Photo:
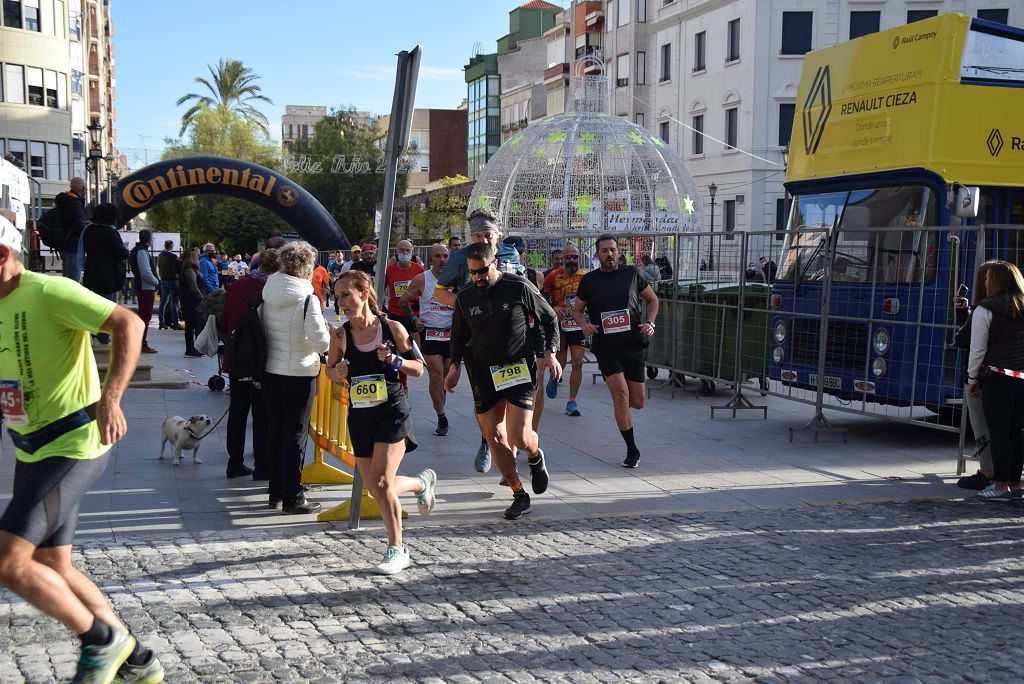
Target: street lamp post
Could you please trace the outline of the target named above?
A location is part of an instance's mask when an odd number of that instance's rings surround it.
[[[87,157],[87,162],[94,176],[94,185],[95,189],[94,202],[99,204],[100,200],[100,169],[99,162],[103,159],[102,140],[102,133],[104,126],[99,120],[95,120],[87,126],[90,137],[90,148]]]
[[[114,155],[112,153],[108,153],[104,158],[105,163],[105,174],[107,182],[107,202],[112,202],[112,181],[115,175],[113,171],[113,163],[115,159]]]
[[[711,236],[709,239],[709,250],[708,254],[707,267],[709,271],[714,270],[714,260],[713,256],[714,242],[713,234],[714,230],[715,204],[715,198],[718,187],[713,181],[708,187],[711,203],[711,215],[710,228]]]

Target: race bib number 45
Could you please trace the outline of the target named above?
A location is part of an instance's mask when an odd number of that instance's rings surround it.
[[[378,405],[387,400],[387,389],[384,374],[372,374],[355,377],[351,379],[350,390],[351,403],[353,408],[366,408]]]
[[[495,390],[499,391],[511,387],[532,382],[532,379],[525,359],[520,359],[519,361],[505,365],[490,366],[490,372]]]
[[[602,329],[605,334],[627,332],[631,329],[630,316],[627,309],[618,310],[601,313],[601,325]]]
[[[25,426],[29,425],[29,419],[24,409],[23,392],[20,380],[1,379],[0,384],[0,409],[3,413],[4,421],[9,425]]]

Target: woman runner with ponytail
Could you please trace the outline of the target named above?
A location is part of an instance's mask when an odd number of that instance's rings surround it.
[[[349,397],[348,426],[357,466],[369,493],[378,503],[388,536],[388,546],[383,561],[375,567],[378,574],[395,575],[411,563],[407,548],[403,545],[400,494],[416,492],[419,513],[426,516],[433,509],[436,472],[427,468],[415,478],[396,475],[404,453],[416,449],[409,404],[399,379],[399,373],[420,377],[425,365],[414,354],[407,331],[401,324],[387,319],[381,314],[370,277],[359,271],[348,271],[334,284],[337,300],[348,321],[332,333],[326,373],[333,382],[349,381]]]

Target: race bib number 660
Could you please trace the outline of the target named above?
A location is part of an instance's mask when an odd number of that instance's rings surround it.
[[[387,389],[384,374],[371,374],[352,378],[350,386],[350,395],[352,408],[366,408],[378,405],[387,400]]]
[[[602,329],[605,334],[628,332],[631,328],[629,311],[626,309],[618,310],[601,313],[601,325]]]

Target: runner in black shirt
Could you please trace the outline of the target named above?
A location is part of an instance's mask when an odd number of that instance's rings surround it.
[[[622,465],[633,469],[637,466],[640,454],[634,440],[630,409],[643,409],[645,397],[645,366],[644,357],[645,337],[652,336],[659,305],[658,298],[640,271],[632,266],[619,266],[619,253],[616,238],[606,234],[598,238],[596,246],[601,269],[585,274],[578,287],[573,317],[586,335],[592,335],[592,348],[613,400],[616,423],[627,446],[627,453]],[[641,312],[640,299],[647,303],[646,318]]]
[[[525,492],[515,467],[515,448],[526,450],[531,473],[533,493],[540,494],[546,491],[549,480],[537,434],[531,424],[537,380],[547,367],[557,379],[561,374],[561,367],[555,357],[558,341],[555,312],[539,293],[522,278],[500,272],[495,265],[495,252],[488,243],[474,243],[469,249],[466,262],[473,283],[458,293],[453,317],[451,351],[452,366],[445,380],[445,390],[453,389],[459,377],[458,367],[465,357],[467,374],[473,390],[475,409],[482,434],[487,439],[498,467],[513,492],[513,504],[503,513],[507,519],[516,519],[531,510],[529,495]],[[538,359],[533,337],[528,328],[531,316],[543,328],[545,341],[542,359]]]

